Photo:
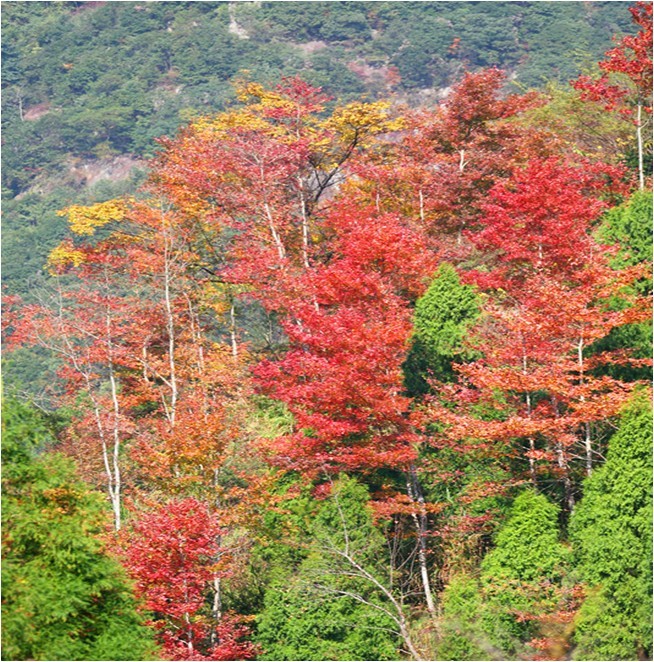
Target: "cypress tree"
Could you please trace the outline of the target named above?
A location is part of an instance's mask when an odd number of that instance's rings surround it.
[[[526,490],[515,499],[508,519],[496,535],[496,547],[487,554],[481,564],[479,580],[465,576],[458,577],[450,583],[444,594],[444,637],[438,652],[445,659],[509,659],[534,653],[527,644],[540,633],[539,618],[556,609],[560,598],[560,590],[567,578],[569,551],[559,540],[558,515],[560,510],[544,496],[532,490]]]
[[[600,230],[600,238],[605,242],[617,244],[620,248],[614,260],[614,267],[619,268],[644,263],[651,264],[653,243],[652,228],[653,201],[651,191],[636,191],[627,202],[610,210],[606,215]],[[608,336],[597,341],[592,347],[594,352],[628,349],[634,358],[649,359],[652,355],[652,322],[649,320],[644,322],[632,323],[612,329]],[[644,380],[652,381],[652,367],[617,364],[604,367],[603,371],[612,376],[625,381]],[[646,296],[652,296],[652,278],[643,278],[630,288],[635,293]],[[624,307],[624,302],[618,299],[612,303],[617,308]]]
[[[15,401],[8,401],[3,406],[2,552],[2,637],[3,659],[70,660],[123,660],[148,659],[154,648],[150,631],[143,625],[127,580],[119,564],[105,553],[99,537],[107,521],[103,499],[91,491],[76,475],[72,462],[58,454],[35,453],[48,439],[47,428],[40,416],[28,407]]]
[[[442,264],[425,294],[417,301],[414,316],[414,333],[411,348],[404,365],[405,387],[410,395],[426,394],[429,390],[428,378],[433,377],[441,381],[450,381],[454,379],[453,363],[471,358],[462,346],[466,331],[480,313],[478,297],[472,287],[462,284],[454,267],[448,264]]]
[[[619,429],[609,441],[606,463],[585,481],[583,498],[571,518],[570,531],[575,550],[576,567],[587,587],[587,595],[576,621],[575,639],[577,646],[574,654],[577,659],[648,659],[652,652],[652,415],[650,402],[641,396],[624,412]]]

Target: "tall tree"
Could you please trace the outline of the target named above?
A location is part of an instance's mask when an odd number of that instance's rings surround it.
[[[589,100],[601,102],[607,110],[616,110],[626,116],[633,117],[636,128],[638,176],[640,189],[644,190],[646,177],[644,157],[646,140],[644,131],[648,124],[651,132],[651,119],[646,120],[647,115],[652,116],[652,88],[653,84],[652,65],[652,3],[640,1],[629,9],[639,30],[637,34],[623,37],[616,47],[605,53],[606,59],[598,63],[603,75],[596,79],[589,76],[582,76],[572,83],[575,88],[582,91],[583,97]],[[651,146],[651,135],[649,141]]]
[[[404,364],[405,384],[409,394],[413,396],[429,392],[429,379],[434,378],[440,382],[451,381],[456,376],[452,365],[469,357],[463,346],[466,333],[479,314],[479,301],[472,287],[461,283],[456,270],[449,264],[443,262],[425,294],[416,301],[414,316],[414,329],[411,348]]]
[[[592,370],[601,364],[634,360],[620,352],[588,356],[588,347],[617,327],[647,317],[647,300],[634,296],[628,306],[614,311],[605,304],[644,273],[644,264],[615,271],[609,264],[614,250],[597,243],[590,230],[607,204],[602,199],[601,178],[588,167],[584,171],[549,160],[531,162],[524,170],[516,172],[510,182],[493,188],[486,206],[485,227],[471,237],[479,249],[494,253],[494,263],[469,273],[467,277],[490,295],[485,302],[475,345],[484,357],[458,369],[468,382],[458,392],[460,408],[469,412],[461,416],[444,405],[436,408],[442,421],[451,426],[447,434],[458,440],[468,439],[472,447],[487,443],[489,452],[520,453],[528,460],[532,482],[537,481],[539,459],[551,462],[544,466],[562,480],[568,509],[573,507],[575,490],[569,462],[582,455],[586,474],[591,472],[599,452],[593,437],[594,425],[617,414],[633,386],[606,376],[598,377]],[[482,402],[503,413],[486,422],[478,419],[469,405]]]

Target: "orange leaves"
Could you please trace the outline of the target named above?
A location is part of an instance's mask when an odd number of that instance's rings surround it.
[[[410,498],[408,495],[389,492],[388,494],[378,493],[373,495],[375,500],[370,503],[375,519],[389,519],[395,515],[419,515],[426,513],[433,515],[438,515],[451,505],[447,503],[430,503],[420,504]]]
[[[592,427],[616,415],[635,387],[595,372],[603,366],[631,361],[625,352],[592,355],[592,345],[616,327],[648,317],[649,302],[635,296],[619,311],[610,302],[643,274],[639,269],[615,270],[610,266],[614,249],[598,244],[592,233],[595,221],[607,204],[601,184],[604,166],[584,170],[551,160],[534,161],[491,190],[488,201],[483,205],[485,227],[470,236],[477,248],[493,254],[495,260],[477,272],[469,272],[466,277],[488,294],[483,300],[483,314],[468,344],[483,357],[457,369],[466,386],[441,395],[457,400],[456,408],[434,404],[430,411],[446,428],[439,436],[439,443],[459,444],[463,449],[489,444],[488,452],[497,452],[498,443],[527,459],[534,482],[539,469],[552,465],[549,470],[566,481],[570,495],[570,463],[583,452],[586,472],[590,472],[598,450]]]

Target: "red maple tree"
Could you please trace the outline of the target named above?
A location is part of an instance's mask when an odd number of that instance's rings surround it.
[[[136,584],[137,595],[143,600],[144,608],[153,614],[152,624],[158,632],[166,653],[176,660],[238,660],[255,658],[256,647],[245,639],[250,631],[234,614],[222,614],[216,582],[227,573],[223,556],[227,551],[220,546],[220,538],[224,531],[205,505],[191,497],[178,501],[170,501],[143,515],[133,523],[130,532],[125,538],[125,565]],[[208,615],[205,604],[213,591],[213,608]]]

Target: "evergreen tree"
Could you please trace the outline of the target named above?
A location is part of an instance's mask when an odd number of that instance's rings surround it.
[[[609,441],[606,464],[585,481],[583,498],[573,515],[570,527],[578,570],[589,591],[576,620],[576,659],[648,659],[652,650],[652,412],[648,401],[643,398],[635,401],[625,412],[618,430]]]
[[[76,477],[72,462],[59,455],[34,453],[48,440],[47,428],[40,416],[28,407],[16,401],[8,401],[3,406],[2,546],[3,550],[2,581],[3,659],[72,660],[123,660],[148,659],[154,648],[150,632],[142,623],[127,581],[118,563],[106,554],[98,537],[106,523],[106,510],[101,499]]]
[[[426,394],[429,390],[428,378],[433,377],[442,381],[451,381],[454,377],[453,362],[466,360],[469,356],[462,347],[466,331],[479,315],[479,306],[478,297],[472,287],[462,284],[456,271],[451,265],[444,263],[440,267],[433,281],[424,295],[417,301],[414,316],[414,333],[412,346],[404,365],[405,385],[410,395]]]
[[[559,540],[558,517],[559,509],[544,496],[528,489],[516,498],[507,521],[497,534],[495,547],[482,561],[479,583],[468,577],[460,577],[451,582],[444,596],[444,636],[439,653],[447,659],[511,659],[533,653],[527,644],[539,634],[539,617],[556,610],[567,575],[568,551]]]
[[[444,593],[442,603],[444,618],[442,628],[443,636],[438,649],[439,659],[450,660],[481,660],[490,659],[488,638],[481,628],[479,620],[482,608],[482,598],[480,589],[476,579],[468,575],[458,575],[451,580]]]
[[[651,264],[653,240],[652,231],[653,202],[651,191],[636,191],[627,202],[610,210],[606,215],[600,231],[600,238],[604,241],[617,244],[620,248],[613,265],[618,268],[644,263]],[[634,357],[640,359],[649,359],[652,355],[652,321],[629,324],[612,329],[608,336],[594,344],[593,349],[597,352],[625,349],[631,350]],[[605,369],[608,374],[626,381],[631,381],[640,379],[651,380],[652,372],[650,366],[635,366],[618,364]],[[652,296],[652,278],[643,278],[631,288],[640,294]],[[625,304],[619,300],[612,303],[616,307],[621,307]]]

